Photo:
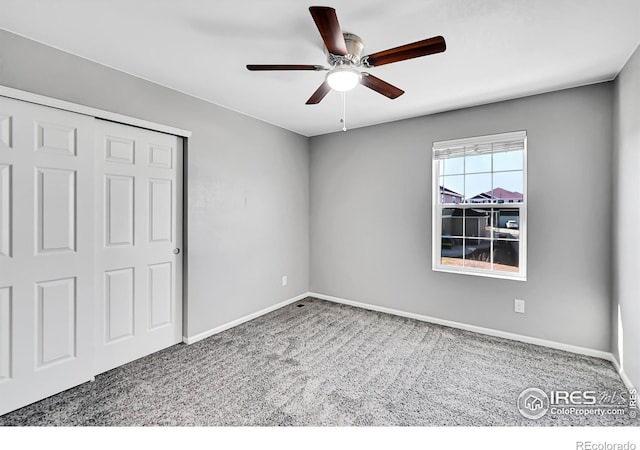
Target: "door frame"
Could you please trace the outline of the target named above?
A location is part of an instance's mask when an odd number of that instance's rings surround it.
[[[191,131],[124,115],[66,101],[45,96],[0,85],[0,96],[11,98],[54,108],[68,111],[137,127],[174,135],[179,137],[188,138],[192,135]]]

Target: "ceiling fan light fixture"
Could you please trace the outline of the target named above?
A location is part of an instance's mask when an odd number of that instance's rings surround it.
[[[343,33],[334,8],[323,6],[310,6],[309,10],[323,41],[326,52],[328,66],[303,64],[251,64],[246,66],[249,71],[271,71],[275,70],[298,71],[328,71],[324,81],[306,102],[307,105],[314,105],[322,101],[331,90],[342,92],[348,91],[360,84],[390,99],[394,99],[404,94],[404,91],[366,72],[359,72],[356,68],[370,68],[398,62],[443,52],[447,49],[445,40],[441,35],[392,48],[363,56],[364,42],[359,36],[349,33]]]
[[[347,65],[338,65],[329,71],[326,77],[327,82],[332,89],[341,92],[346,92],[356,87],[360,83],[361,75],[356,69]]]

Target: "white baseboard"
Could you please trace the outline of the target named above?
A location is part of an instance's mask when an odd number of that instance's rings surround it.
[[[611,362],[614,366],[628,390],[634,390],[635,388],[633,384],[627,375],[624,370],[620,365],[618,361],[615,357],[615,355],[611,354],[610,362],[611,360]]]
[[[604,359],[611,362],[619,374],[626,387],[630,390],[635,388],[615,357],[612,353],[528,336],[452,321],[370,304],[312,292],[307,292],[266,308],[191,337],[183,337],[183,343],[191,344],[266,314],[283,307],[308,297],[313,297],[328,301],[409,318],[478,333],[561,350],[573,353]]]
[[[309,293],[304,293],[297,296],[274,305],[254,313],[242,317],[217,327],[190,337],[183,337],[183,343],[188,344],[192,344],[199,341],[216,334],[266,314],[295,302],[303,299],[309,296]]]
[[[542,346],[567,351],[573,353],[595,357],[611,361],[615,360],[612,353],[542,339],[518,334],[451,321],[409,312],[340,298],[317,293],[309,292],[307,296],[317,298],[333,302],[404,317],[464,330],[486,335],[518,341]]]

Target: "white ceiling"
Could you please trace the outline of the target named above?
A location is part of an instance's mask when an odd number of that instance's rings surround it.
[[[369,69],[370,73],[407,91],[394,101],[361,86],[347,94],[347,127],[353,128],[613,79],[640,42],[640,0],[335,0],[320,2],[285,0],[0,0],[0,28],[192,95],[307,136],[339,131],[342,106],[340,93],[332,92],[317,106],[304,103],[324,80],[324,72],[248,72],[245,64],[326,64],[322,41],[307,7],[314,5],[335,7],[343,31],[357,34],[365,40],[364,55],[438,35],[446,37],[447,52]]]

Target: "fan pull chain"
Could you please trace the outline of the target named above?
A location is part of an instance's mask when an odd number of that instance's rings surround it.
[[[346,92],[342,91],[342,104],[343,108],[342,113],[342,117],[340,121],[342,124],[342,131],[347,131],[346,124]]]

